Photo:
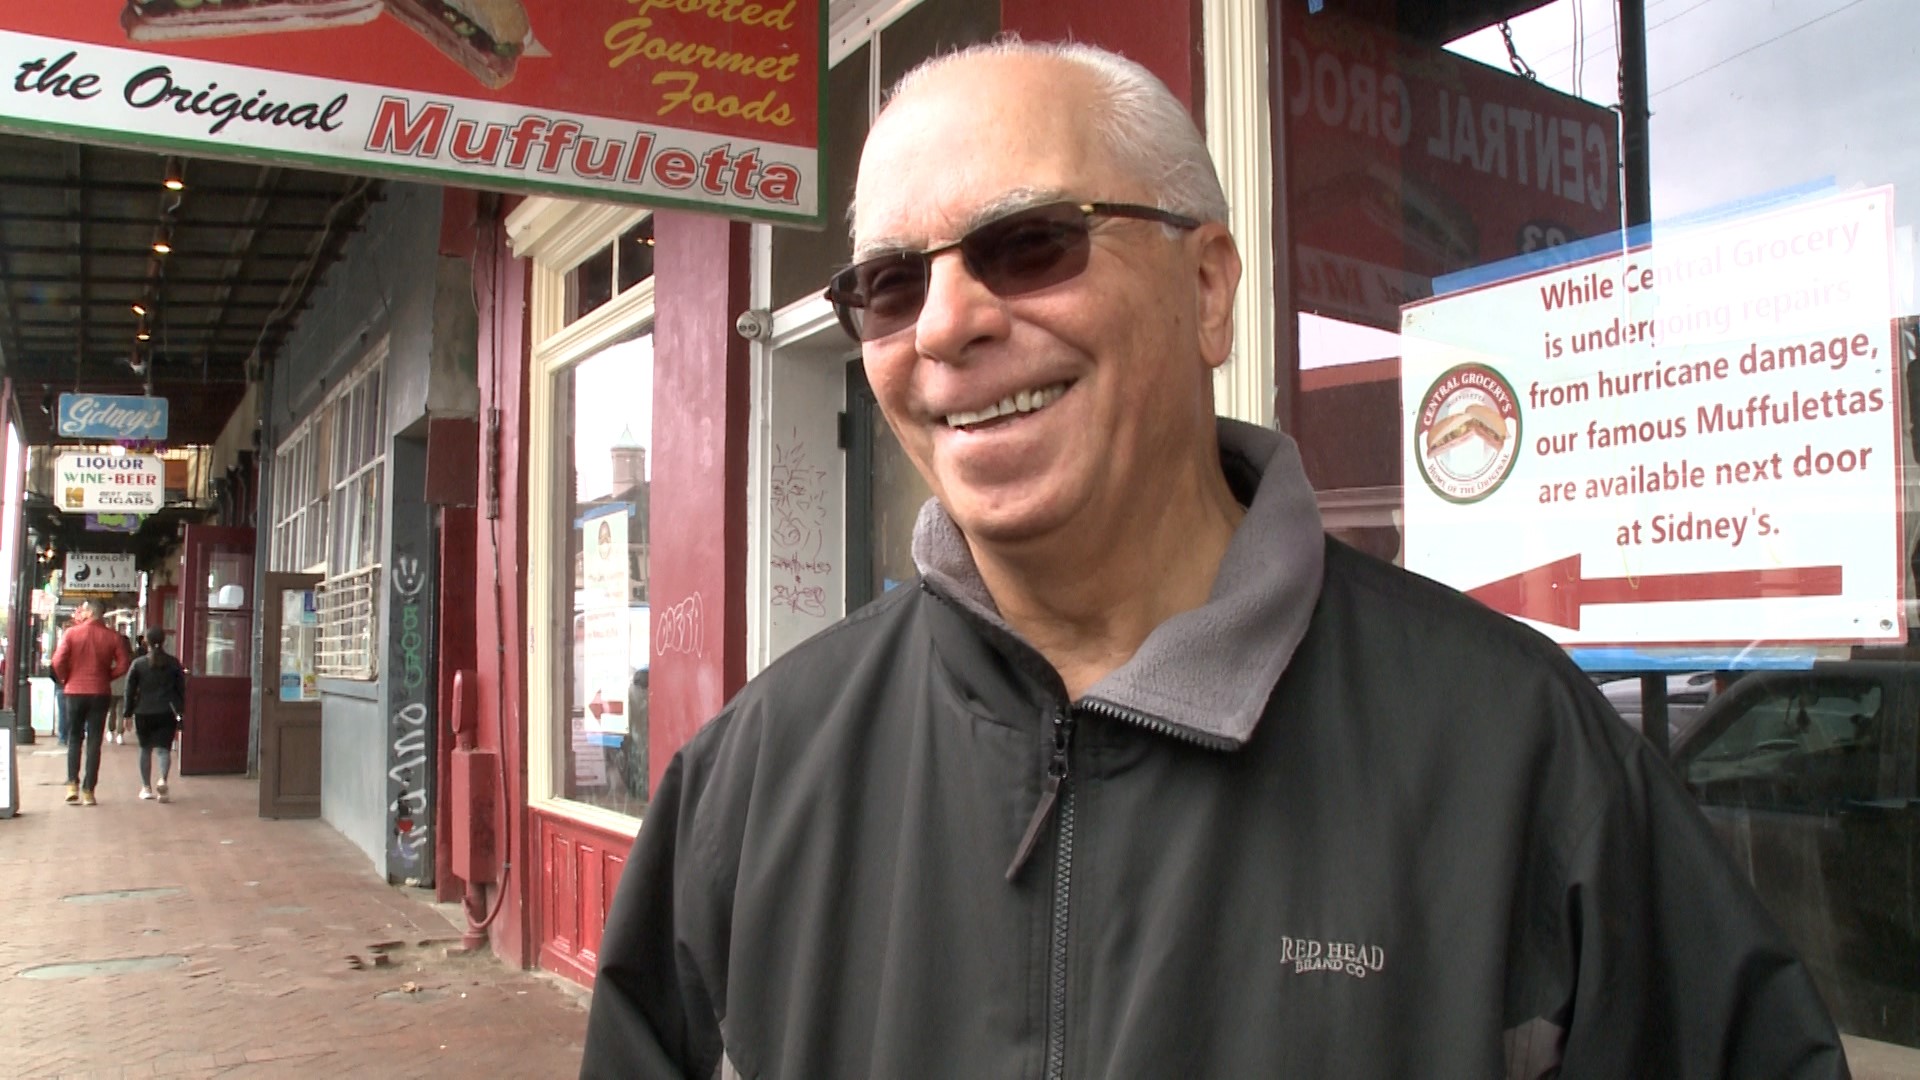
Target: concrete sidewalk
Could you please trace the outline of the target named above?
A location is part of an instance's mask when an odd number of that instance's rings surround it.
[[[0,825],[0,1077],[543,1077],[576,1075],[585,1017],[582,996],[543,976],[511,970],[489,954],[459,955],[459,932],[422,891],[391,888],[377,878],[367,857],[322,821],[265,821],[257,817],[255,782],[239,778],[175,777],[170,805],[139,801],[135,746],[105,746],[96,808],[64,805],[64,747],[45,739],[18,751],[22,814]]]

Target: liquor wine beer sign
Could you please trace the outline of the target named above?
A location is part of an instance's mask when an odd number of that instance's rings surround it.
[[[0,19],[0,126],[206,155],[250,157],[448,183],[697,208],[785,222],[816,223],[821,211],[821,75],[825,65],[825,0],[69,0],[59,4],[11,5]]]
[[[164,472],[161,459],[154,455],[138,454],[62,453],[55,459],[56,505],[62,512],[91,511],[148,513],[160,510],[164,499]]]

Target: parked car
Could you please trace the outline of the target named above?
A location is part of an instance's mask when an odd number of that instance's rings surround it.
[[[1667,694],[1669,746],[1677,746],[1684,736],[1693,730],[1700,714],[1715,692],[1716,676],[1712,671],[1671,675],[1667,677]],[[1598,687],[1623,719],[1636,730],[1642,730],[1642,677],[1638,675],[1604,677]]]
[[[1920,661],[1843,661],[1799,671],[1755,672],[1739,679],[1702,709],[1696,723],[1676,747],[1673,763],[1740,867],[1803,955],[1843,1031],[1869,1038],[1920,1047],[1920,859],[1920,791],[1916,787],[1916,759],[1920,757]]]

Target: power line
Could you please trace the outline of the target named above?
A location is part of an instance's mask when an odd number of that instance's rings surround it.
[[[1659,89],[1648,95],[1651,99],[1747,55],[1863,3],[1868,0],[1850,0],[1840,6],[1772,37],[1741,50]]]

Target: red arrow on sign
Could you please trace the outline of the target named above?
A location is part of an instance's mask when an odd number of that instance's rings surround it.
[[[1587,605],[1800,597],[1836,596],[1842,592],[1842,566],[1826,566],[1654,575],[1625,578],[1583,578],[1581,556],[1576,554],[1470,590],[1466,594],[1501,613],[1575,630],[1580,629],[1581,609]]]

